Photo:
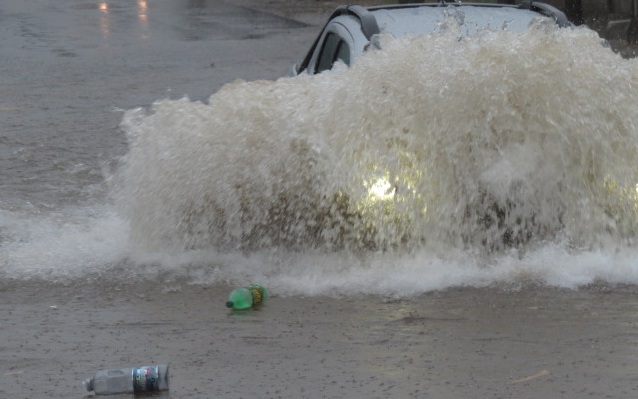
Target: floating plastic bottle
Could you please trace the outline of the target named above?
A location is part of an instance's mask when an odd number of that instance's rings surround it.
[[[248,287],[242,287],[234,289],[229,295],[226,307],[238,310],[249,309],[249,308],[261,305],[268,297],[268,292],[264,287],[258,284],[254,284]]]
[[[135,368],[124,368],[98,371],[93,378],[82,381],[87,391],[93,391],[98,394],[140,393],[162,391],[168,390],[169,386],[169,380],[168,365],[154,365],[152,366],[143,366]]]

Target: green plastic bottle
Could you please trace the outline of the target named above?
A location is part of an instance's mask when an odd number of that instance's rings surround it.
[[[229,295],[226,305],[229,308],[238,310],[249,309],[249,308],[261,305],[268,297],[268,292],[264,287],[258,284],[254,284],[248,287],[242,287],[234,289]]]

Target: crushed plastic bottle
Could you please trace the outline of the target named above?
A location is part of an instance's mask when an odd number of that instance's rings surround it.
[[[164,391],[169,389],[169,378],[168,365],[155,365],[151,366],[144,366],[133,368],[127,368],[104,370],[98,371],[93,378],[87,379],[82,383],[88,391],[94,391],[95,394],[110,394],[131,393],[135,394],[149,392]]]
[[[229,295],[226,305],[229,308],[237,310],[242,310],[261,305],[268,297],[268,293],[266,289],[259,284],[254,284],[248,287],[242,287],[234,289]]]

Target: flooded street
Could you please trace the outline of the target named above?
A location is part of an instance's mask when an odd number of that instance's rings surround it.
[[[89,1],[4,0],[0,10],[0,398],[93,398],[80,384],[99,370],[169,362],[172,386],[159,398],[584,398],[631,398],[638,392],[638,252],[636,245],[638,168],[634,167],[638,136],[638,64],[615,56],[588,30],[554,31],[541,27],[529,34],[494,33],[462,41],[445,32],[431,40],[392,42],[351,69],[341,68],[310,78],[281,79],[303,57],[336,3],[311,1],[135,0]],[[486,210],[474,189],[481,184],[493,189],[540,233],[525,246],[486,250],[481,245],[493,238],[468,220]],[[260,281],[272,296],[261,309],[232,313],[224,305],[231,288]],[[383,202],[369,194],[376,179],[393,174],[398,200]]]
[[[222,85],[236,79],[273,79],[285,75],[318,29],[301,23],[221,2],[197,1],[172,2],[120,1],[91,2],[69,1],[52,3],[45,1],[7,1],[2,5],[0,18],[3,28],[0,73],[2,96],[0,100],[1,131],[0,166],[3,172],[1,207],[27,212],[62,208],[94,202],[107,194],[103,186],[103,169],[126,151],[126,139],[118,127],[124,110],[148,105],[159,99],[188,97],[195,100],[205,100]]]
[[[0,392],[6,398],[88,398],[80,382],[98,370],[170,362],[170,391],[157,396],[163,398],[257,397],[340,398],[453,398],[464,397],[570,398],[591,397],[628,398],[636,395],[635,371],[638,348],[636,289],[593,287],[581,290],[528,289],[514,292],[490,289],[460,288],[426,294],[410,300],[395,301],[366,296],[345,299],[286,297],[274,296],[260,311],[232,314],[222,305],[228,290],[223,287],[206,288],[182,286],[174,282],[172,287],[111,285],[70,285],[59,287],[31,284],[2,285],[1,347]],[[40,383],[34,383],[33,373],[37,373]],[[123,399],[132,395],[114,395]]]

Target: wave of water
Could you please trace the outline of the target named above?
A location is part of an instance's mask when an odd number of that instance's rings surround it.
[[[211,97],[210,105],[184,100],[157,102],[151,111],[137,110],[127,113],[124,124],[132,142],[122,170],[119,199],[131,220],[133,240],[146,247],[262,249],[277,246],[383,249],[449,248],[485,246],[491,249],[559,238],[579,247],[596,246],[607,240],[629,239],[635,237],[638,172],[635,156],[638,146],[637,63],[624,60],[602,46],[596,34],[586,29],[562,30],[541,26],[523,34],[492,32],[459,41],[455,32],[408,40],[384,42],[384,50],[370,53],[350,69],[343,67],[317,76],[230,84]]]
[[[0,249],[9,258],[8,275],[91,275],[111,269],[142,276],[182,276],[199,283],[259,280],[287,294],[365,292],[402,296],[459,285],[483,286],[531,281],[572,288],[601,280],[616,283],[638,282],[635,241],[638,224],[638,163],[638,62],[623,59],[602,45],[598,36],[588,29],[559,29],[541,24],[525,33],[489,32],[460,40],[454,30],[426,37],[382,41],[383,50],[369,53],[349,69],[342,65],[321,75],[227,84],[205,104],[186,99],[157,101],[150,110],[138,109],[127,112],[122,125],[129,137],[129,151],[116,175],[111,178],[118,215],[112,209],[91,223],[59,226],[46,220],[40,226],[24,246],[12,239]],[[46,253],[46,235],[64,237],[65,241],[49,266],[28,271],[34,254]],[[78,241],[98,258],[72,248]]]
[[[111,267],[130,255],[127,232],[128,226],[124,219],[107,206],[100,206],[92,209],[76,209],[51,214],[33,213],[22,211],[13,212],[0,210],[0,277],[16,279],[26,279],[35,278],[56,281],[93,275],[98,276],[108,272]]]
[[[0,251],[0,281],[21,280],[40,280],[63,283],[76,281],[135,284],[153,281],[160,290],[168,291],[186,289],[184,285],[245,284],[259,280],[277,295],[346,295],[369,294],[393,297],[411,297],[425,292],[459,286],[516,288],[528,285],[544,284],[557,287],[576,288],[602,282],[613,284],[638,284],[638,250],[629,247],[619,251],[599,250],[572,250],[559,243],[548,244],[521,254],[512,250],[486,258],[465,250],[450,251],[442,257],[423,249],[409,253],[378,253],[356,254],[342,252],[322,254],[308,252],[260,251],[245,253],[238,251],[220,252],[213,249],[184,251],[143,251],[135,248],[128,240],[128,223],[107,208],[98,214],[80,216],[59,218],[33,219],[2,214],[0,218],[10,236],[4,235]]]

